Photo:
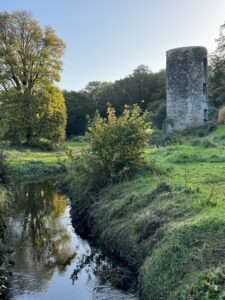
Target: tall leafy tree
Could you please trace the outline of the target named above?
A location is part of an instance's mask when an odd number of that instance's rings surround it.
[[[84,134],[87,128],[87,121],[88,117],[92,118],[94,115],[96,108],[97,107],[89,93],[84,91],[82,92],[67,91],[63,91],[63,92],[65,99],[67,110],[67,121],[66,132],[67,136]]]
[[[54,83],[60,80],[60,72],[62,69],[62,57],[64,52],[65,46],[64,42],[58,37],[53,29],[49,26],[42,29],[39,24],[32,16],[30,12],[24,11],[18,11],[11,14],[4,12],[0,14],[0,90],[2,118],[0,120],[9,137],[13,138],[17,142],[31,143],[33,139],[43,137],[37,135],[36,123],[40,115],[45,115],[48,119],[48,114],[42,112],[48,105],[41,105],[41,98],[44,94],[43,91],[49,92],[50,86],[53,90],[53,93],[63,101],[61,96],[55,92]],[[55,97],[56,101],[50,101],[53,108],[60,102]],[[66,128],[64,119],[61,125],[63,130]],[[65,107],[61,113],[65,115]],[[11,127],[18,127],[15,131]],[[8,116],[8,120],[4,119]],[[3,124],[5,120],[7,124]]]
[[[210,101],[213,106],[220,107],[224,105],[225,105],[225,22],[220,28],[219,36],[217,40],[217,46],[215,51],[211,56],[211,64],[209,68],[209,95]]]

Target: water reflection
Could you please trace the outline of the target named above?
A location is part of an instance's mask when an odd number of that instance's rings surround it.
[[[112,288],[108,283],[106,284],[99,280],[94,269],[96,262],[91,260],[87,267],[86,265],[79,269],[79,276],[70,276],[73,274],[78,262],[85,256],[89,257],[93,250],[89,246],[88,242],[83,240],[76,235],[71,224],[68,199],[64,196],[56,192],[53,181],[29,184],[18,188],[15,201],[16,205],[12,210],[8,228],[8,241],[11,248],[15,250],[12,258],[15,263],[11,287],[11,298],[17,300],[46,299],[79,299],[83,300],[92,299],[134,299],[132,295],[129,295]],[[103,261],[103,265],[107,262]]]

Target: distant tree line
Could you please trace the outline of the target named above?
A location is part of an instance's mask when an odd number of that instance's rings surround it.
[[[122,79],[116,81],[112,83],[108,82],[101,82],[97,81],[91,82],[82,90],[80,92],[68,91],[63,92],[65,98],[67,109],[67,126],[66,130],[67,136],[74,135],[84,134],[87,126],[87,116],[92,118],[97,110],[101,116],[106,117],[107,105],[110,104],[115,108],[118,115],[120,115],[124,109],[124,105],[130,105],[137,104],[143,110],[147,110],[150,112],[149,117],[150,121],[156,119],[154,114],[160,111],[161,119],[155,122],[156,126],[160,127],[163,119],[165,119],[165,111],[166,91],[165,87],[166,77],[165,69],[155,73],[153,73],[147,66],[141,65],[135,69],[132,74]]]

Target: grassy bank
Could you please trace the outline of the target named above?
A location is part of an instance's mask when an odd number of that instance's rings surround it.
[[[149,160],[153,159],[163,166],[167,171],[160,175],[146,172],[142,174],[137,174],[134,179],[109,186],[100,192],[97,199],[88,202],[89,208],[86,218],[91,222],[90,235],[98,237],[99,241],[119,256],[131,266],[139,271],[139,291],[142,299],[224,299],[225,291],[224,285],[225,281],[224,265],[225,253],[225,199],[224,195],[225,181],[225,127],[221,127],[212,134],[206,138],[194,138],[188,144],[169,146],[156,149],[149,149],[146,154]],[[72,183],[69,188],[72,190]]]
[[[69,149],[75,154],[79,154],[83,148],[87,146],[87,142],[82,142],[66,141],[63,148],[58,151],[47,151],[28,147],[16,146],[11,145],[7,142],[2,141],[0,144],[0,149],[4,150],[9,162],[10,171],[13,176],[15,181],[20,182],[29,181],[33,181],[58,175],[63,174],[64,171],[60,162],[64,161],[68,159],[68,157],[65,152],[65,148]]]

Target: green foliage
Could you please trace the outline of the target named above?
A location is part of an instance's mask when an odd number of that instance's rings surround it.
[[[202,137],[206,137],[210,135],[217,127],[217,123],[210,121],[205,124],[200,126],[191,126],[180,132],[179,131],[175,131],[168,135],[162,134],[164,133],[160,130],[154,130],[152,135],[150,136],[149,141],[150,145],[160,146],[164,146],[188,143],[192,145],[192,146],[196,146],[201,144],[204,147],[214,147],[215,145],[212,140],[207,138],[203,139],[203,140],[198,138]]]
[[[11,175],[10,176],[9,180],[12,176],[14,182],[27,182],[39,180],[44,178],[56,177],[54,176],[62,175],[65,171],[64,165],[67,165],[68,158],[64,150],[64,148],[60,148],[55,151],[48,151],[52,150],[51,145],[49,141],[41,140],[41,146],[40,143],[34,147],[18,145],[13,145],[8,142],[0,142],[0,148],[2,148],[4,152],[4,165],[6,164],[6,170],[4,173]],[[71,151],[71,155],[80,155],[82,149],[88,148],[88,143],[83,141],[77,142],[71,141],[65,142],[65,147]],[[7,164],[5,161],[5,157],[7,157]],[[42,150],[39,148],[44,148]]]
[[[47,138],[54,144],[60,143],[64,142],[66,121],[66,110],[63,96],[59,89],[53,86],[54,81],[59,81],[62,67],[62,56],[64,51],[65,45],[62,40],[57,37],[54,31],[51,27],[46,27],[43,31],[37,21],[33,19],[30,13],[23,11],[18,11],[11,14],[5,12],[0,14],[0,62],[1,66],[0,71],[0,92],[1,112],[0,121],[1,135],[9,139],[16,144],[28,143],[27,144],[37,143],[41,138]]]
[[[66,110],[63,96],[59,89],[53,86],[46,86],[44,90],[41,90],[34,95],[23,94],[19,94],[15,91],[7,92],[3,92],[0,94],[0,98],[2,102],[2,114],[0,118],[0,123],[2,123],[4,128],[6,138],[16,144],[21,144],[26,143],[32,145],[42,144],[41,139],[48,139],[53,145],[60,144],[64,141],[65,137],[66,115]]]
[[[197,284],[199,272],[204,271],[210,268],[220,266],[224,259],[224,249],[225,245],[223,236],[224,234],[224,209],[221,213],[217,208],[215,216],[212,211],[206,216],[207,212],[194,217],[185,222],[176,222],[174,227],[168,228],[167,233],[160,247],[153,252],[151,256],[147,258],[141,270],[141,274],[144,291],[142,298],[147,300],[152,299],[189,299],[187,296],[188,282],[193,284],[193,280]],[[218,299],[213,297],[213,294],[216,295],[216,291],[208,293],[213,286],[212,281],[210,286],[205,290],[200,285],[199,289],[202,291],[202,297],[198,298],[190,298],[193,299]],[[146,272],[149,268],[150,272]],[[163,280],[163,286],[161,283]]]
[[[63,91],[64,96],[67,109],[67,123],[66,132],[67,136],[70,136],[80,134],[84,134],[87,128],[87,117],[88,115],[91,119],[93,117],[96,109],[96,105],[92,98],[90,94],[86,92],[73,92]]]
[[[56,36],[54,29],[47,25],[43,30],[37,21],[32,16],[30,12],[24,11],[17,11],[10,14],[6,12],[2,12],[0,15],[0,66],[1,64],[0,73],[0,84],[4,90],[16,89],[22,93],[36,91],[40,86],[44,86],[46,82],[59,81],[60,77],[59,73],[62,68],[62,56],[64,52],[65,46],[64,42]]]
[[[140,108],[136,105],[131,108],[126,106],[122,115],[117,118],[115,109],[109,106],[107,112],[107,118],[103,118],[97,115],[94,120],[90,123],[88,137],[90,142],[90,148],[82,152],[80,156],[73,158],[72,163],[68,171],[67,177],[64,182],[63,187],[72,192],[70,196],[74,199],[72,212],[74,220],[79,220],[77,228],[81,234],[88,227],[90,220],[87,219],[89,210],[93,201],[93,197],[104,187],[111,182],[115,182],[128,177],[134,175],[137,170],[145,166],[144,151],[147,144],[147,140],[151,130],[149,126],[145,121],[145,114],[141,114]]]
[[[107,110],[107,120],[98,115],[91,124],[88,136],[90,141],[92,153],[97,157],[102,167],[102,173],[106,181],[123,178],[126,175],[133,172],[139,166],[144,163],[143,156],[145,147],[147,143],[147,139],[151,132],[150,126],[145,121],[145,114],[141,116],[141,109],[136,105],[131,109],[126,105],[122,115],[117,119],[115,109],[109,106]]]
[[[217,40],[217,46],[216,50],[212,56],[211,54],[211,64],[209,70],[209,90],[208,90],[210,102],[212,105],[218,108],[224,105],[225,103],[225,86],[224,82],[225,70],[225,36],[224,32],[225,28],[225,24],[223,24],[220,28],[220,32],[219,36]]]
[[[74,219],[83,203],[87,207],[79,221],[82,231],[89,224],[88,234],[97,238],[106,247],[125,261],[134,269],[139,271],[139,289],[142,299],[148,300],[167,299],[205,299],[209,300],[218,299],[223,296],[223,275],[221,278],[217,270],[224,264],[225,254],[225,225],[224,191],[225,183],[225,158],[223,140],[225,136],[225,126],[221,126],[206,138],[195,137],[197,141],[194,146],[186,144],[147,149],[145,158],[151,161],[160,162],[168,172],[157,172],[153,171],[137,172],[134,177],[109,184],[99,192],[95,199],[88,197],[77,206],[77,195],[74,190],[74,185],[79,179],[78,175],[74,176],[74,181],[70,183],[71,195],[73,200],[74,214]],[[211,143],[208,148],[208,139]],[[80,186],[80,192],[84,191]]]
[[[134,70],[132,74],[122,79],[116,81],[112,83],[95,81],[88,84],[85,89],[79,92],[72,92],[64,91],[64,94],[66,101],[68,116],[67,135],[84,134],[87,127],[87,115],[92,118],[97,109],[102,117],[107,117],[107,108],[108,104],[112,105],[116,110],[117,116],[121,115],[125,105],[132,105],[137,103],[142,110],[147,110],[153,113],[157,110],[162,103],[165,103],[166,95],[165,85],[166,81],[166,73],[164,69],[156,73],[151,72],[147,66],[141,65]],[[157,122],[157,118],[153,119]]]
[[[211,121],[215,123],[217,123],[218,119],[218,114],[219,112],[217,108],[213,106],[209,106],[208,115],[209,121]]]
[[[199,274],[198,280],[193,287],[191,287],[189,291],[187,297],[188,297],[194,300],[202,299],[203,300],[220,300],[225,298],[225,276],[224,267],[220,267],[215,270],[208,270]]]
[[[50,86],[44,90],[41,96],[40,112],[38,116],[38,120],[36,123],[39,128],[39,136],[46,139],[50,140],[54,145],[63,143],[65,139],[66,115],[66,108],[64,99],[63,95],[60,90],[56,87]]]
[[[225,106],[223,106],[219,111],[218,119],[218,123],[221,124],[225,124]]]
[[[183,131],[182,132],[183,135],[190,136],[194,136],[203,137],[208,135],[217,128],[217,123],[210,121],[209,121],[204,124],[205,125],[197,126],[190,126]]]
[[[216,145],[211,139],[207,138],[205,138],[204,140],[203,138],[202,145],[203,147],[208,148],[212,147],[216,147]]]
[[[166,104],[164,103],[162,103],[150,117],[151,122],[152,122],[157,129],[162,129],[162,126],[163,122],[166,118]]]

